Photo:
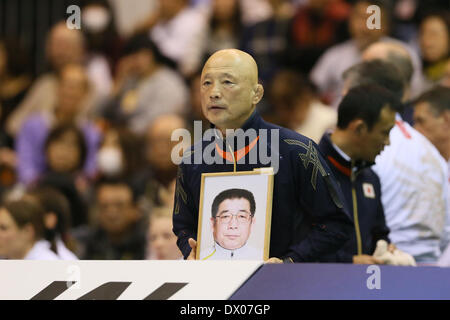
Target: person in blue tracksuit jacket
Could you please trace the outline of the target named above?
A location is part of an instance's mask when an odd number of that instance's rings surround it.
[[[258,82],[258,75],[256,63],[250,55],[235,49],[217,51],[208,60],[203,69],[201,79],[201,96],[203,113],[212,125],[213,134],[194,145],[185,155],[178,171],[173,218],[173,230],[178,238],[177,243],[185,259],[195,259],[201,178],[201,173],[244,171],[251,171],[256,168],[273,167],[275,172],[274,181],[271,232],[269,262],[317,262],[324,256],[335,253],[347,242],[354,232],[351,218],[344,206],[343,194],[326,162],[317,150],[317,146],[312,140],[293,131],[265,122],[256,110],[256,104],[262,99],[263,87]],[[239,148],[239,129],[233,135],[228,130],[240,128],[246,135],[244,145]],[[204,154],[209,154],[214,158],[225,161],[207,161]],[[263,155],[265,151],[270,157],[269,161]]]
[[[389,229],[386,224],[381,198],[380,180],[374,171],[369,168],[374,162],[375,158],[389,142],[389,133],[395,124],[395,113],[400,107],[400,102],[392,93],[385,89],[374,85],[366,85],[356,87],[350,90],[340,103],[338,110],[338,122],[336,130],[324,134],[319,144],[319,148],[335,175],[345,196],[345,205],[352,214],[355,227],[355,231],[350,240],[336,253],[325,258],[323,260],[363,264],[382,263],[372,256],[375,250],[377,241],[383,239],[389,243]],[[396,247],[390,244],[389,248],[392,252]]]

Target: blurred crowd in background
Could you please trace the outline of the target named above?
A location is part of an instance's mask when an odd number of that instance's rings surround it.
[[[202,114],[200,102],[200,77],[202,65],[211,54],[220,49],[238,48],[251,54],[258,64],[260,81],[265,87],[265,96],[257,109],[266,120],[296,131],[318,142],[324,132],[336,125],[338,104],[342,98],[343,72],[362,60],[362,51],[376,41],[400,42],[410,53],[414,66],[410,96],[412,100],[437,84],[450,87],[450,5],[448,1],[399,0],[395,1],[305,0],[87,0],[78,2],[81,9],[81,29],[68,29],[65,20],[54,23],[45,35],[45,54],[37,59],[36,52],[4,29],[0,36],[0,195],[2,199],[0,213],[0,256],[13,259],[32,258],[31,247],[38,256],[37,246],[50,247],[49,259],[181,259],[172,230],[172,215],[177,167],[171,160],[172,149],[179,141],[171,141],[171,133],[178,128],[193,130],[193,120],[203,121],[203,130],[210,127]],[[373,3],[381,8],[381,29],[369,29],[366,23],[369,15],[366,10]],[[411,113],[403,116],[413,125]],[[2,1],[0,8],[5,10],[8,1]]]

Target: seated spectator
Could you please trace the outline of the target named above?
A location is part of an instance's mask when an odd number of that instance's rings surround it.
[[[164,55],[176,62],[181,73],[186,77],[190,77],[194,72],[200,68],[204,46],[207,40],[207,20],[203,10],[190,6],[189,0],[159,0],[156,12],[151,14],[144,26],[141,26],[140,31],[144,29],[149,30],[149,36],[161,50]]]
[[[412,42],[417,35],[418,31],[418,24],[416,20],[419,13],[420,8],[420,1],[412,0],[399,0],[394,2],[393,15],[393,25],[391,33],[393,37],[402,41],[408,43]],[[431,4],[428,1],[426,5],[427,7]]]
[[[143,151],[144,145],[142,139],[126,128],[113,126],[108,128],[104,134],[104,138],[97,154],[97,163],[98,169],[97,180],[104,178],[115,178],[119,177],[132,178],[142,167]]]
[[[69,64],[85,64],[85,58],[84,39],[82,34],[79,30],[67,28],[66,22],[64,21],[53,26],[49,33],[46,45],[46,56],[52,70],[43,74],[35,81],[25,97],[11,114],[6,124],[6,129],[10,135],[16,136],[21,129],[25,121],[31,114],[42,111],[49,111],[53,110],[58,102],[59,97],[58,92],[59,82],[58,78],[65,66]],[[86,95],[83,102],[80,107],[80,112],[88,116],[90,110],[96,101],[97,88],[102,85],[94,82],[95,79],[88,79],[93,83],[92,88]],[[87,62],[86,66],[88,77],[91,73],[90,66]],[[98,77],[98,69],[96,74]]]
[[[17,179],[15,172],[17,163],[14,148],[13,138],[8,133],[4,127],[10,115],[16,108],[27,92],[31,84],[31,76],[29,73],[30,67],[28,55],[17,40],[9,39],[0,39],[0,139],[0,195],[5,192],[12,189]]]
[[[424,17],[420,25],[419,39],[423,68],[423,73],[426,83],[426,88],[430,88],[434,84],[438,83],[444,76],[447,64],[450,62],[450,10],[438,13],[431,13]]]
[[[50,187],[40,187],[31,191],[29,195],[36,198],[38,200],[45,212],[44,215],[45,238],[51,245],[51,250],[58,255],[59,258],[63,260],[79,260],[73,252],[75,243],[71,236],[69,231],[71,226],[71,215],[69,202],[63,194],[55,189]]]
[[[188,102],[188,92],[185,84],[180,75],[166,65],[167,60],[162,56],[154,43],[144,34],[134,36],[129,40],[125,47],[124,57],[119,61],[115,80],[113,97],[99,110],[100,115],[112,124],[126,126],[136,134],[144,134],[148,124],[158,116],[164,113],[184,113]]]
[[[164,207],[156,207],[151,213],[149,224],[148,237],[148,247],[146,259],[153,260],[179,260],[183,258],[181,252],[176,244],[177,238],[172,229],[172,208]]]
[[[344,87],[342,93],[344,97],[351,88],[361,85],[377,85],[385,88],[389,88],[391,92],[393,92],[400,101],[405,101],[408,90],[408,85],[405,79],[404,74],[400,72],[398,67],[392,63],[379,59],[364,61],[354,65],[348,69],[343,73]]]
[[[289,54],[289,65],[294,67],[299,71],[308,75],[312,68],[322,54],[331,46],[348,39],[349,37],[346,24],[350,11],[350,6],[346,1],[340,0],[309,0],[307,3],[299,7],[294,16],[290,25],[288,38],[289,42],[288,48]]]
[[[441,86],[437,86],[432,89],[424,93],[414,101],[414,115],[415,123],[414,128],[424,135],[438,150],[447,163],[448,171],[448,183],[447,200],[450,207],[450,120],[450,88]],[[449,227],[448,234],[450,238],[450,222],[445,223]],[[449,213],[446,218],[450,220],[450,208]]]
[[[414,115],[415,123],[414,128],[423,134],[429,141],[433,143],[440,153],[448,163],[450,168],[450,89],[442,86],[437,86],[424,93],[414,101]]]
[[[384,1],[374,0],[357,0],[352,8],[349,21],[349,30],[351,35],[351,39],[330,48],[320,57],[310,74],[311,81],[318,87],[322,100],[336,108],[339,102],[344,84],[343,85],[342,76],[345,71],[353,65],[361,61],[363,51],[373,43],[380,41],[387,42],[398,41],[388,37],[390,25],[390,13],[389,8]],[[366,11],[369,5],[376,5],[380,7],[380,29],[369,29],[366,24],[369,16]],[[411,55],[413,50],[409,50]],[[413,56],[413,65],[415,60]],[[421,64],[417,61],[417,65]]]
[[[136,205],[136,195],[130,186],[121,180],[111,179],[101,181],[97,184],[96,193],[95,224],[85,228],[74,231],[74,236],[79,243],[79,251],[78,255],[83,259],[94,260],[139,260],[145,258],[146,242],[146,230],[139,211]]]
[[[87,206],[85,198],[85,194],[89,193],[88,187],[88,183],[81,173],[86,157],[86,146],[82,132],[76,126],[70,125],[62,125],[53,129],[49,134],[45,143],[46,170],[39,179],[37,183],[38,186],[49,186],[61,191],[69,202],[70,207],[71,219],[74,227],[86,224],[88,222],[87,215]]]
[[[390,62],[396,66],[398,70],[404,78],[406,82],[406,85],[403,99],[406,104],[409,100],[419,95],[423,89],[424,85],[424,80],[421,74],[421,64],[418,55],[411,50],[412,49],[397,41],[379,41],[374,43],[365,49],[362,55],[362,61],[368,61],[378,59]],[[409,120],[412,116],[412,111],[411,114],[407,114],[408,119],[404,120]],[[405,100],[406,96],[409,98]]]
[[[288,47],[288,34],[291,17],[292,8],[285,9],[290,6],[287,1],[272,0],[267,2],[270,6],[273,13],[266,18],[256,23],[245,25],[242,33],[241,42],[239,48],[248,53],[254,58],[259,68],[258,75],[263,85],[269,84],[272,78],[277,71],[285,67]]]
[[[177,167],[172,160],[172,150],[179,141],[171,141],[172,132],[177,129],[186,127],[184,119],[177,115],[164,115],[157,118],[148,128],[146,138],[146,152],[147,168],[137,175],[134,183],[142,196],[139,200],[139,206],[143,212],[152,212],[153,207],[166,206],[173,208],[175,185],[175,181],[177,174]]]
[[[85,38],[85,55],[88,62],[88,76],[95,85],[100,99],[105,98],[109,95],[112,88],[112,71],[118,60],[121,43],[115,24],[116,22],[115,15],[108,0],[83,0],[81,7],[82,14],[81,19],[81,30]]]
[[[8,119],[9,115],[13,112],[24,97],[28,90],[31,84],[31,75],[29,74],[30,66],[28,55],[17,40],[7,39],[0,39],[0,81],[1,85],[0,90],[0,130],[4,132],[5,125]]]
[[[397,42],[376,42],[368,47],[363,53],[363,61],[382,60],[396,66],[396,68],[384,71],[385,74],[377,72],[374,70],[367,70],[364,72],[369,72],[374,76],[365,78],[366,80],[377,79],[376,82],[382,81],[384,86],[390,87],[391,91],[400,92],[400,87],[391,87],[394,86],[400,86],[400,84],[396,85],[397,81],[392,82],[392,78],[402,77],[404,82],[403,87],[403,96],[399,98],[403,101],[404,105],[402,109],[401,118],[412,126],[413,124],[413,109],[410,102],[412,96],[417,94],[423,88],[423,81],[421,80],[420,71],[414,64],[411,56],[408,50],[401,44]],[[372,64],[366,64],[366,67],[371,68],[371,66],[377,68],[377,63]],[[399,72],[399,75],[395,75],[394,72]],[[346,79],[346,73],[342,76]]]
[[[269,99],[274,109],[275,118],[269,121],[295,131],[310,138],[318,143],[321,137],[327,129],[334,129],[337,119],[337,114],[334,109],[321,103],[316,94],[311,84],[299,74],[291,71],[281,71],[274,77],[269,94]]]
[[[324,156],[338,181],[343,192],[348,210],[352,214],[355,227],[355,233],[347,243],[329,261],[334,261],[361,264],[382,264],[373,256],[378,240],[384,240],[389,243],[389,229],[386,224],[381,198],[381,190],[379,178],[370,168],[376,157],[389,142],[389,133],[395,123],[395,115],[400,106],[400,100],[386,89],[372,85],[363,85],[352,89],[348,92],[341,102],[338,109],[338,126],[333,132],[324,134],[319,145],[319,149]],[[395,249],[395,245],[391,244],[389,249],[392,253]]]
[[[238,0],[213,0],[211,4],[211,13],[209,18],[208,39],[205,44],[204,57],[205,60],[212,54],[217,51],[222,49],[237,48],[239,45],[241,32],[243,27],[241,9],[240,4]]]
[[[270,16],[272,12],[270,4],[272,0],[266,1],[268,0],[240,0],[241,4],[242,15],[244,24],[249,25],[257,23],[262,21],[266,19]],[[291,9],[291,6],[286,6],[286,11],[290,11],[288,10]]]
[[[16,200],[9,200],[0,206],[0,257],[7,259],[42,260],[58,260],[59,258],[50,248],[50,243],[44,239],[44,226],[43,219],[44,211],[37,202],[27,198]]]
[[[83,132],[87,147],[87,157],[84,163],[83,171],[86,177],[92,177],[96,172],[96,164],[95,157],[100,139],[100,133],[94,124],[84,118],[82,114],[83,102],[89,91],[89,86],[85,70],[80,65],[67,65],[62,69],[58,83],[58,98],[56,106],[52,109],[33,114],[27,118],[17,137],[16,143],[16,147],[18,166],[18,174],[20,182],[26,185],[36,182],[45,170],[45,160],[44,145],[48,134],[51,129],[61,124],[70,123],[75,123]]]

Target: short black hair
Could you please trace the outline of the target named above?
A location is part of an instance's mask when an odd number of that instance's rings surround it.
[[[376,85],[389,90],[401,101],[404,93],[406,82],[404,76],[394,64],[378,59],[373,59],[375,60],[361,62],[351,67],[344,72],[343,77],[348,83],[350,89],[361,85]]]
[[[218,212],[218,208],[223,201],[229,199],[236,199],[243,198],[249,201],[250,205],[250,210],[252,218],[255,214],[256,206],[255,200],[253,194],[253,193],[245,189],[232,188],[234,189],[228,189],[221,192],[214,198],[211,211],[212,213],[212,217],[215,218]]]
[[[119,177],[103,177],[96,182],[95,184],[95,188],[97,192],[101,188],[105,186],[109,186],[124,187],[129,189],[132,196],[132,200],[135,205],[140,195],[137,191],[136,188],[129,180],[122,176],[117,176]]]
[[[341,129],[346,129],[350,122],[356,119],[362,119],[370,131],[378,120],[382,109],[387,106],[392,110],[399,111],[401,103],[396,96],[386,89],[375,85],[363,85],[351,89],[341,102],[338,108],[338,118],[337,127]]]
[[[437,85],[431,89],[421,94],[418,98],[413,101],[413,105],[417,105],[417,104],[425,102],[429,103],[431,109],[435,116],[439,116],[446,111],[450,111],[450,88],[441,85]]]

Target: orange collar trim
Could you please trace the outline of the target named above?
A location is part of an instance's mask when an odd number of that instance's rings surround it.
[[[346,175],[350,177],[351,175],[351,169],[344,166],[340,164],[337,160],[330,156],[327,156],[328,160],[340,171]]]
[[[234,157],[237,163],[241,158],[242,158],[247,155],[249,151],[253,149],[259,139],[259,135],[248,145],[234,152]],[[222,150],[216,142],[216,149],[220,156],[224,159],[229,160],[227,161],[233,162],[233,155],[229,152]]]

